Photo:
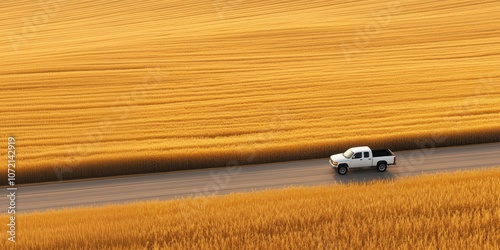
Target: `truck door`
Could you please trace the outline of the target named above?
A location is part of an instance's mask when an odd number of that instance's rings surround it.
[[[364,159],[363,162],[364,162],[363,164],[367,167],[373,166],[373,162],[372,160],[371,153],[369,152],[363,152]]]
[[[357,152],[359,153],[355,153],[349,163],[349,167],[352,168],[356,168],[363,167],[364,165],[363,153],[361,152]]]

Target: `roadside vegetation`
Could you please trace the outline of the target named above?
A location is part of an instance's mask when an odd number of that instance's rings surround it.
[[[498,70],[500,66],[498,16],[500,5],[494,1],[468,0],[452,3],[437,1],[377,1],[373,0],[333,3],[327,0],[309,1],[205,1],[126,1],[63,1],[55,7],[24,1],[9,1],[3,4],[5,22],[0,23],[0,33],[7,34],[0,47],[2,62],[0,70],[0,118],[3,122],[0,137],[16,136],[19,167],[17,183],[37,182],[197,168],[323,157],[359,145],[404,149],[500,141],[500,94]],[[48,17],[37,15],[48,8],[53,11]],[[43,24],[35,25],[23,20],[35,20]],[[6,150],[0,150],[0,157],[5,158]],[[0,183],[4,185],[6,176],[1,175]]]
[[[168,201],[157,201],[89,208],[80,208],[36,213],[18,214],[18,241],[15,249],[94,249],[98,246],[102,249],[500,249],[500,167],[482,170],[428,175],[394,180],[311,187],[298,187],[212,197],[202,197]],[[14,249],[13,244],[4,239],[0,243],[0,249]],[[7,214],[1,214],[0,221],[7,221]]]

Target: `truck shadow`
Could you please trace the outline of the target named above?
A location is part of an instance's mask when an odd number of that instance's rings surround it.
[[[391,180],[397,178],[393,173],[392,175],[390,168],[384,172],[379,172],[374,168],[367,168],[363,169],[350,169],[346,175],[340,175],[333,169],[333,181],[344,184],[359,182],[365,182],[379,180]]]

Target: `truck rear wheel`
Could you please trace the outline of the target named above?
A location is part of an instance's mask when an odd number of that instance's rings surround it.
[[[383,172],[386,171],[387,168],[387,164],[384,162],[379,162],[377,165],[377,169],[379,172]]]
[[[339,166],[337,170],[339,171],[337,172],[341,175],[345,175],[346,174],[348,169],[347,168],[345,165],[341,165],[343,166]]]

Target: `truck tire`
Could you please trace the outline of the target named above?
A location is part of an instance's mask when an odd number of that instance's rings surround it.
[[[377,169],[379,172],[383,172],[386,171],[387,167],[387,163],[383,162],[379,162],[378,164],[377,162]]]
[[[344,175],[346,174],[348,169],[347,166],[343,165],[342,165],[340,166],[339,166],[337,170],[340,175]]]

